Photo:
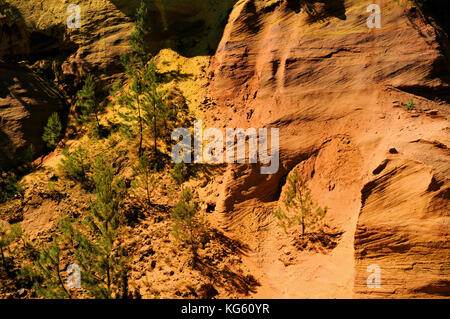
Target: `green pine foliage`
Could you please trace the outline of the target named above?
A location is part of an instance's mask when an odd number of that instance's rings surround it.
[[[155,63],[152,61],[144,66],[135,73],[131,79],[131,83],[128,92],[123,93],[119,99],[119,104],[127,110],[123,112],[118,113],[127,123],[122,125],[131,137],[139,136],[139,155],[142,155],[143,149],[143,137],[148,130],[153,139],[153,149],[155,154],[158,154],[158,141],[161,139],[166,139],[170,132],[171,127],[169,124],[176,120],[177,114],[174,110],[169,108],[166,102],[166,92],[158,89],[158,83]]]
[[[2,203],[12,198],[23,191],[22,187],[18,184],[17,175],[13,172],[3,172],[0,176],[0,203]]]
[[[70,179],[75,181],[80,182],[85,186],[89,186],[90,182],[88,176],[88,172],[90,171],[91,165],[89,159],[88,152],[80,145],[71,152],[67,148],[63,150],[64,158],[61,159],[60,169],[64,171],[65,175]]]
[[[189,172],[185,163],[181,162],[174,165],[173,169],[170,172],[171,178],[175,181],[177,185],[180,185],[189,180]]]
[[[280,226],[286,231],[289,226],[296,225],[300,226],[301,235],[305,235],[308,230],[312,231],[317,230],[321,226],[320,222],[327,212],[327,207],[321,208],[318,204],[313,202],[310,189],[306,185],[300,178],[297,169],[295,169],[292,175],[289,176],[287,182],[287,188],[284,194],[285,197],[283,201],[285,210],[279,208],[273,213],[277,219]]]
[[[101,109],[100,105],[97,101],[95,94],[95,84],[92,76],[90,74],[86,79],[82,89],[78,93],[78,98],[77,105],[81,111],[81,119],[83,124],[88,124],[95,121],[96,125],[95,129],[99,134],[101,127],[100,128],[99,116]]]
[[[194,196],[190,188],[183,188],[181,194],[181,198],[173,209],[171,216],[173,223],[173,237],[177,240],[186,242],[190,247],[195,257],[199,240],[202,229],[202,221],[199,216],[199,205]]]
[[[59,299],[68,298],[72,298],[70,291],[65,286],[61,271],[61,252],[59,240],[57,237],[54,241],[41,250],[39,256],[36,260],[34,270],[31,271],[32,277],[39,278],[43,281],[43,285],[38,281],[34,282],[33,288],[38,296],[45,298]]]
[[[151,160],[148,155],[144,155],[139,158],[138,163],[136,167],[134,167],[134,173],[136,178],[133,182],[135,188],[143,188],[145,191],[147,199],[149,205],[152,205],[151,196],[152,189],[157,181],[157,178],[154,172],[154,166]]]
[[[144,1],[141,1],[139,7],[136,12],[135,21],[135,28],[130,36],[129,43],[132,52],[131,54],[123,55],[121,58],[122,63],[124,66],[127,74],[132,75],[136,74],[137,70],[142,68],[147,62],[150,58],[149,52],[148,42],[146,38],[150,30],[146,19],[148,11]]]
[[[106,299],[117,297],[126,293],[127,286],[125,287],[127,272],[125,261],[118,237],[121,229],[121,217],[120,206],[125,194],[124,189],[124,184],[122,180],[114,177],[114,172],[112,167],[104,158],[98,158],[94,167],[94,173],[93,178],[95,186],[94,193],[97,199],[91,203],[91,213],[88,217],[85,222],[89,227],[89,234],[76,230],[74,236],[78,244],[78,248],[75,254],[76,259],[82,271],[82,286],[91,297]]]
[[[10,246],[16,240],[21,237],[22,233],[21,229],[19,224],[15,224],[8,227],[3,223],[0,223],[0,255],[3,268],[6,272],[9,272],[10,267],[9,259],[7,258],[6,253],[11,254]]]
[[[46,142],[47,146],[50,148],[55,148],[59,142],[61,137],[62,125],[59,118],[58,114],[55,112],[49,118],[47,124],[44,128],[44,133],[42,137],[43,141]]]
[[[176,120],[176,114],[171,113],[166,101],[166,92],[158,89],[158,85],[155,61],[152,61],[144,67],[143,75],[145,86],[145,95],[143,99],[143,112],[144,122],[152,134],[153,138],[153,143],[154,153],[158,155],[158,143],[159,139],[164,138],[169,132],[168,122]]]
[[[126,131],[128,136],[132,137],[139,136],[139,155],[142,155],[143,145],[143,133],[144,127],[142,111],[142,95],[145,91],[144,84],[141,77],[139,73],[135,73],[131,81],[128,91],[122,94],[119,99],[119,104],[127,110],[124,112],[118,112],[119,116],[125,120],[126,124],[122,124],[122,128]],[[138,129],[136,133],[136,128]]]

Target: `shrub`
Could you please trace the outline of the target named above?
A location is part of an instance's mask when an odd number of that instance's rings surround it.
[[[410,110],[414,108],[416,105],[416,104],[411,98],[406,105],[405,108],[406,110]]]
[[[100,126],[98,116],[100,110],[99,105],[96,100],[95,91],[95,84],[93,79],[91,75],[88,75],[82,88],[78,93],[77,98],[78,96],[77,106],[81,108],[81,118],[83,123],[87,123],[93,120],[95,120],[98,128]]]

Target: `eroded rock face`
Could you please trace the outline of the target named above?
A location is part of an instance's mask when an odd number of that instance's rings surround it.
[[[230,165],[220,189],[218,210],[223,212],[229,230],[250,244],[255,252],[255,272],[261,272],[262,281],[283,297],[302,297],[369,296],[366,284],[368,263],[378,261],[385,272],[383,292],[393,297],[419,295],[428,292],[435,296],[446,294],[441,278],[449,278],[448,259],[448,232],[449,182],[447,177],[450,164],[448,153],[443,156],[425,149],[416,149],[409,142],[420,139],[448,143],[448,107],[446,103],[449,87],[446,77],[450,70],[442,36],[417,8],[399,6],[392,1],[381,1],[382,28],[370,29],[366,26],[367,2],[354,0],[316,1],[269,1],[248,0],[237,3],[232,13],[212,65],[210,93],[217,104],[210,113],[208,127],[276,127],[280,129],[280,169],[277,174],[266,176],[259,174],[258,167]],[[289,243],[289,238],[270,230],[270,225],[276,227],[271,214],[283,189],[286,175],[296,166],[307,162],[314,166],[308,169],[307,179],[316,200],[330,208],[326,222],[344,229],[344,236],[331,257],[318,258],[318,264],[299,264],[284,268],[279,265],[281,242]],[[390,148],[396,148],[402,159],[392,167],[388,165],[380,174],[387,174],[385,179],[374,177],[372,172],[384,161]],[[277,276],[283,270],[288,278],[299,278],[298,283],[282,284]],[[376,190],[369,197],[366,191],[371,182],[391,191]],[[417,102],[416,110],[408,113],[403,107],[410,98]],[[442,116],[438,118],[428,117],[425,112],[435,108]],[[400,186],[405,188],[405,196],[401,201],[394,190]],[[433,261],[425,266],[419,264],[432,254]],[[392,250],[384,246],[392,233]],[[434,177],[440,189],[429,188]],[[420,282],[406,284],[415,274]],[[368,196],[361,207],[361,197]],[[303,279],[309,272],[313,273],[309,279]]]
[[[448,180],[450,170],[448,165],[441,165],[447,161],[450,154],[449,149],[430,142],[420,140],[403,146],[411,151],[429,155],[420,161],[416,161],[401,155],[389,155],[376,172],[375,178],[362,188],[362,205],[355,237],[356,278],[355,283],[355,292],[358,297],[419,297],[423,298],[445,296],[450,296],[450,284],[449,279],[450,265],[448,261],[450,254],[450,231],[448,214],[450,190]],[[376,275],[379,275],[379,287],[374,287]],[[379,267],[379,273],[375,275],[375,267]],[[372,276],[367,285],[368,275]]]
[[[28,69],[15,64],[9,64],[0,62],[0,168],[14,166],[18,163],[18,158],[25,149],[33,145],[36,154],[41,154],[45,146],[42,140],[43,129],[50,115],[54,112],[61,112],[64,108],[64,103],[61,95],[40,77]]]
[[[93,75],[97,83],[98,96],[105,97],[113,81],[120,79],[123,68],[120,61],[120,56],[129,52],[128,39],[134,27],[133,19],[140,1],[105,0],[85,0],[76,2],[80,9],[80,28],[69,28],[67,20],[75,11],[68,10],[70,2],[32,0],[0,0],[0,59],[9,62],[26,61],[31,71],[20,68],[13,70],[14,64],[8,66],[9,71],[2,75],[6,82],[2,86],[4,101],[2,106],[4,114],[12,114],[15,122],[24,115],[20,125],[14,124],[12,129],[10,119],[5,115],[5,130],[9,132],[2,142],[5,148],[9,149],[7,158],[17,150],[31,143],[35,145],[36,154],[40,155],[42,145],[36,141],[42,134],[42,116],[55,109],[58,103],[53,103],[53,95],[46,97],[48,88],[55,87],[64,95],[69,105],[73,103],[75,94],[81,87],[85,78],[89,74]],[[148,6],[149,22],[152,28],[151,36],[148,40],[153,53],[157,53],[161,48],[170,47],[187,55],[205,55],[213,53],[219,40],[229,11],[236,0],[218,1],[201,1],[189,2],[176,0],[170,1],[149,1]],[[22,111],[14,107],[22,103],[11,90],[10,82],[18,73],[18,85],[23,89],[21,99],[29,99],[35,107]],[[45,87],[39,97],[28,89],[35,84],[24,83],[31,77],[35,76],[31,70],[35,71],[39,76],[37,84]],[[33,114],[37,109],[47,111],[37,114]],[[49,104],[56,104],[50,108],[45,108]],[[18,137],[12,137],[13,133]]]

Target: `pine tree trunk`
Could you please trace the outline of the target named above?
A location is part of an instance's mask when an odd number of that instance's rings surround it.
[[[146,178],[146,182],[147,196],[149,204],[150,205],[151,205],[150,194],[150,190],[149,175],[147,174]]]
[[[3,247],[0,246],[0,249],[2,261],[5,271],[7,272],[8,270],[6,261],[3,250]]]
[[[155,102],[153,107],[154,117],[154,147],[155,155],[157,155],[157,127],[156,122],[157,118],[156,113],[156,104]]]
[[[110,257],[108,254],[107,263],[106,271],[107,273],[107,286],[108,294],[107,299],[110,299],[111,287],[110,269]]]
[[[95,117],[97,125],[98,130],[100,127],[98,115],[96,110],[94,113],[95,113]]]
[[[58,262],[56,263],[56,267],[58,280],[64,291],[67,295],[69,299],[72,299],[71,295],[68,291],[64,285],[63,281],[62,280],[59,268],[60,265],[59,260],[59,253],[58,255]]]
[[[140,157],[142,153],[143,135],[143,129],[142,118],[141,114],[140,101],[139,96],[137,97],[138,111],[139,116],[140,134],[139,151],[139,155]]]

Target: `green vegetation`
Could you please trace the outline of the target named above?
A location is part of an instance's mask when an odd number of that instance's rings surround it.
[[[0,203],[2,203],[12,198],[17,194],[21,193],[22,189],[18,183],[17,178],[15,173],[11,172],[3,172],[0,176]]]
[[[166,138],[169,133],[169,122],[176,120],[176,112],[168,107],[165,96],[166,92],[158,90],[157,76],[155,63],[152,61],[140,69],[136,69],[129,79],[131,82],[128,92],[124,92],[121,96],[119,100],[120,105],[126,108],[127,112],[119,112],[119,115],[128,123],[121,126],[127,131],[129,136],[139,136],[139,155],[143,154],[143,138],[145,130],[149,130],[153,138],[153,146],[154,154],[158,155],[158,140],[161,138]],[[138,128],[138,133],[134,133],[135,128]]]
[[[50,298],[61,299],[67,297],[71,299],[72,297],[70,293],[64,284],[61,273],[61,251],[58,237],[53,242],[41,250],[38,258],[35,264],[34,272],[35,272],[33,276],[42,280],[44,284],[42,285],[39,281],[35,281],[33,287],[38,296],[45,298]]]
[[[138,159],[138,165],[134,168],[134,172],[137,177],[134,183],[135,187],[140,187],[144,188],[147,198],[148,204],[150,205],[152,204],[151,200],[151,196],[152,188],[156,183],[157,179],[154,173],[154,166],[151,160],[148,156],[144,155]]]
[[[74,237],[78,244],[78,248],[75,254],[76,259],[82,271],[83,276],[82,285],[92,297],[108,299],[124,293],[126,289],[123,285],[127,270],[125,266],[125,262],[118,239],[121,227],[121,223],[120,204],[123,199],[125,194],[123,180],[114,177],[115,175],[112,166],[105,159],[100,157],[96,161],[93,178],[95,185],[94,193],[97,197],[95,201],[91,203],[91,213],[84,222],[88,226],[92,236],[88,236],[83,232],[76,230],[74,232]]]
[[[55,112],[49,118],[47,124],[44,129],[44,133],[42,137],[43,141],[46,142],[47,146],[51,148],[55,148],[59,142],[61,137],[62,125],[59,118],[58,114]]]
[[[297,168],[295,169],[292,175],[289,176],[287,182],[287,188],[284,194],[285,197],[283,201],[285,208],[285,212],[279,207],[274,213],[280,226],[286,231],[288,227],[296,224],[301,227],[301,234],[305,235],[306,231],[310,229],[315,230],[320,227],[319,223],[323,218],[327,211],[327,207],[322,208],[312,201],[310,189],[300,179]]]
[[[139,155],[142,155],[143,147],[143,136],[144,132],[142,109],[142,100],[141,96],[145,91],[144,84],[139,73],[135,73],[131,79],[131,84],[129,87],[128,92],[122,94],[119,100],[120,105],[126,108],[128,112],[119,112],[119,115],[125,120],[127,124],[122,124],[122,128],[127,131],[127,135],[131,137],[135,137],[134,129],[137,125],[138,129],[139,143],[139,150],[138,148]]]
[[[411,98],[406,105],[405,108],[408,111],[412,109],[416,106],[416,104]]]
[[[80,145],[71,152],[67,148],[63,150],[64,158],[61,159],[60,169],[62,169],[68,178],[80,182],[86,186],[89,184],[88,173],[90,169],[91,164],[90,164],[87,151]]]
[[[2,263],[3,268],[7,273],[9,270],[9,263],[7,258],[5,254],[10,252],[10,245],[19,238],[20,238],[22,233],[20,227],[21,226],[17,224],[13,225],[10,225],[8,229],[4,223],[0,223],[0,255]]]
[[[134,62],[139,62],[141,65],[146,63],[150,58],[148,51],[148,46],[146,38],[150,31],[148,24],[146,22],[146,18],[148,11],[144,1],[141,1],[136,13],[135,22],[135,28],[133,32],[130,37],[129,44],[133,53],[130,57]]]
[[[93,130],[96,136],[101,136],[102,132],[102,128],[100,124],[99,117],[100,112],[102,111],[99,103],[97,102],[95,94],[95,84],[93,79],[91,75],[89,75],[86,80],[84,84],[82,89],[78,93],[78,99],[77,104],[81,111],[81,122],[86,125],[95,121],[95,129]]]
[[[190,188],[182,188],[181,198],[175,206],[171,215],[173,222],[173,235],[176,240],[185,241],[190,247],[195,257],[196,254],[201,227],[202,222],[198,216],[199,208],[199,204],[194,198],[194,196]]]
[[[173,169],[170,172],[171,178],[175,181],[177,185],[181,185],[189,179],[189,173],[186,164],[183,162],[174,165]]]

